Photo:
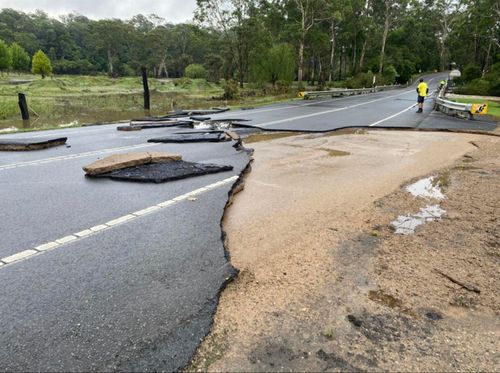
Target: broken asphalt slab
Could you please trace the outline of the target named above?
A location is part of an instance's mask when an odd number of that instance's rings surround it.
[[[34,139],[30,138],[20,139],[14,139],[0,140],[0,151],[27,151],[44,149],[58,146],[66,144],[67,137],[58,137],[60,138],[55,138],[43,140]]]
[[[183,121],[175,120],[163,120],[161,121],[144,122],[140,121],[133,121],[127,126],[118,126],[117,129],[119,131],[136,131],[144,129],[166,128],[173,127],[180,127],[192,125],[192,121],[188,120]]]
[[[153,138],[148,140],[148,142],[155,143],[182,143],[205,142],[220,142],[229,141],[232,139],[222,131],[208,131],[206,132],[178,133],[176,133],[166,136],[158,138]]]
[[[178,160],[164,163],[154,163],[144,164],[132,167],[124,168],[106,173],[95,175],[86,175],[92,177],[106,177],[115,180],[126,181],[145,182],[160,183],[193,177],[233,170],[233,166],[227,165],[221,165],[187,162]]]
[[[83,169],[87,175],[97,175],[107,173],[121,169],[136,166],[153,163],[162,163],[181,160],[181,156],[177,154],[160,152],[139,152],[135,153],[116,154],[106,157],[83,167]]]

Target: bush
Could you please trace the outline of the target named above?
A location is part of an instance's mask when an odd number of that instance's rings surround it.
[[[78,74],[87,75],[98,72],[98,67],[93,65],[92,63],[87,60],[81,60],[73,61],[62,59],[54,62],[53,67],[53,71],[57,74]]]
[[[471,64],[469,64],[464,68],[462,76],[464,83],[468,83],[476,79],[481,77],[482,71],[481,73],[481,68],[477,65]]]
[[[396,76],[398,75],[396,70],[391,64],[384,69],[382,76],[383,76],[383,83],[386,84],[394,84],[396,80]]]
[[[16,43],[12,43],[9,49],[11,58],[12,66],[13,71],[29,71],[30,58],[28,54],[21,46]]]
[[[190,64],[185,68],[184,75],[185,77],[193,79],[206,79],[207,75],[207,71],[206,70],[202,65],[198,64]]]
[[[46,56],[44,52],[40,50],[38,50],[34,55],[32,59],[32,73],[41,75],[43,80],[48,74],[49,76],[52,72],[52,67],[50,59]]]
[[[7,70],[11,67],[11,55],[9,50],[7,46],[4,41],[0,39],[0,72]]]
[[[457,89],[457,93],[475,95],[500,96],[500,62],[493,65],[483,78],[477,78],[465,84],[464,86]]]
[[[359,88],[367,88],[372,86],[373,82],[373,78],[374,74],[370,71],[369,71],[365,73],[360,73],[355,76],[348,79],[347,79],[345,84],[346,88],[352,89]],[[380,82],[378,78],[376,85],[380,85]]]
[[[474,79],[474,80],[465,85],[463,88],[459,89],[459,93],[460,92],[471,95],[489,95],[490,82],[486,80],[482,79]]]
[[[229,100],[233,100],[238,98],[239,94],[239,89],[238,84],[235,80],[231,79],[230,79],[225,83],[224,88],[224,93],[222,97],[222,99]]]
[[[278,93],[288,93],[289,91],[290,85],[290,81],[284,80],[278,80],[275,85],[275,91]]]

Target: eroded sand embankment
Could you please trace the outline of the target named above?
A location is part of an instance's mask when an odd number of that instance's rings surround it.
[[[353,134],[335,135],[302,135],[253,143],[255,161],[247,178],[244,192],[237,195],[223,222],[232,264],[241,270],[237,280],[228,286],[221,297],[212,332],[203,343],[189,369],[217,371],[246,371],[395,370],[494,370],[499,331],[495,316],[498,296],[493,282],[481,283],[484,297],[493,297],[494,301],[470,301],[471,294],[461,296],[460,289],[437,274],[431,275],[434,260],[441,269],[451,269],[482,253],[468,253],[463,260],[456,255],[448,262],[458,243],[450,237],[451,232],[468,226],[467,222],[483,216],[494,220],[495,211],[483,212],[497,202],[500,151],[499,138],[474,135],[438,133],[359,131]],[[461,217],[428,224],[414,236],[397,237],[387,228],[391,218],[419,207],[401,191],[401,186],[413,179],[431,174],[437,170],[448,170],[451,183],[447,188],[447,209],[463,210],[473,202],[475,208],[453,213]],[[479,160],[476,167],[490,175],[483,180],[480,173],[463,176],[462,157],[468,153]],[[474,247],[482,247],[481,239],[498,241],[493,221],[483,226],[486,230]],[[498,259],[498,250],[477,262],[490,272]],[[483,185],[479,192],[488,195],[464,200],[464,196],[474,192],[474,185]],[[450,303],[448,298],[478,303],[476,308]],[[448,223],[447,236],[441,236],[439,224]],[[432,311],[444,318],[434,321],[425,315]],[[467,270],[458,273],[465,277]]]

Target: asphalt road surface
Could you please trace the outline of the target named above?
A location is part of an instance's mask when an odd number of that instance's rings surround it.
[[[249,161],[247,152],[236,150],[228,143],[164,144],[147,143],[148,139],[180,130],[162,128],[131,132],[116,131],[117,124],[102,126],[8,135],[1,138],[44,138],[68,136],[68,146],[29,152],[0,152],[1,221],[0,246],[0,371],[126,371],[177,370],[187,364],[199,342],[209,330],[220,290],[235,271],[227,261],[221,238],[220,223],[230,190]],[[270,129],[329,130],[346,126],[390,126],[492,130],[496,126],[489,122],[457,120],[431,111],[432,101],[426,102],[423,115],[415,113],[416,92],[413,87],[366,95],[309,101],[294,101],[251,110],[236,111],[213,116],[250,119],[248,124]],[[186,161],[233,165],[233,171],[159,184],[132,183],[84,177],[82,166],[110,154],[147,150],[180,153]],[[435,88],[442,76],[429,76],[431,87]]]

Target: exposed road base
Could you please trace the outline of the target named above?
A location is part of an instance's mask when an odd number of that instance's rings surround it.
[[[0,140],[0,151],[27,151],[44,149],[58,146],[66,144],[67,137],[62,137],[58,138],[50,139],[46,140],[28,139],[4,140]]]
[[[212,331],[203,343],[188,370],[229,371],[371,371],[376,370],[415,371],[496,370],[495,353],[499,347],[495,311],[498,307],[497,283],[498,233],[496,195],[498,188],[498,138],[463,134],[395,132],[376,132],[335,136],[303,135],[254,144],[256,161],[246,180],[245,192],[236,196],[236,203],[227,211],[224,221],[232,263],[241,273],[222,295]],[[425,175],[434,175],[437,169],[446,195],[443,207],[448,213],[443,219],[419,227],[415,235],[394,235],[388,225],[397,215],[417,211],[425,201],[409,195],[402,186]],[[480,289],[480,293],[472,292],[437,273],[436,268],[464,284]],[[450,178],[443,177],[448,169]]]
[[[181,161],[171,161],[173,162],[145,164],[133,167],[125,168],[107,173],[96,175],[85,175],[89,177],[105,177],[114,180],[126,181],[145,182],[160,183],[192,177],[228,171],[232,170],[233,166],[196,163]]]

